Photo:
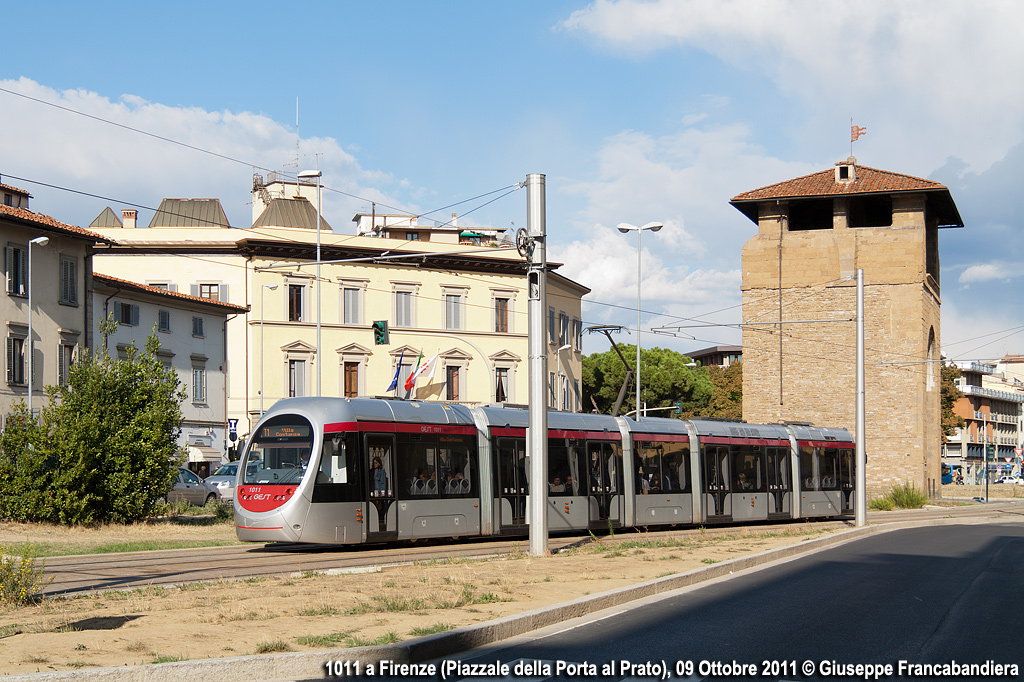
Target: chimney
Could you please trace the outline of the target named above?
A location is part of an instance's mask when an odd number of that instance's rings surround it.
[[[136,228],[137,211],[133,209],[124,209],[122,212],[122,219],[123,227],[132,229]]]
[[[835,181],[838,183],[851,183],[856,181],[856,158],[851,156],[844,162],[835,163]]]
[[[453,228],[457,228],[458,227],[457,220],[457,213],[452,212],[452,216],[451,219],[450,224]]]

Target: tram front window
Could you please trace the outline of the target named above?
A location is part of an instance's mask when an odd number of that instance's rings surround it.
[[[309,464],[313,443],[313,431],[309,421],[295,415],[282,415],[265,422],[253,437],[245,458],[243,484],[296,484],[302,480],[303,475]]]

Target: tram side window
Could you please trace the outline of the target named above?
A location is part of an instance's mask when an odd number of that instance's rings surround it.
[[[690,454],[689,443],[666,443],[664,450],[662,463],[663,481],[669,491],[692,492],[689,473],[690,465]]]
[[[598,442],[590,441],[587,445],[587,458],[589,470],[591,493],[606,493],[617,494],[622,491],[621,447],[617,444],[606,442]]]
[[[775,447],[769,447],[767,451],[767,481],[769,490],[789,490],[789,476],[788,472],[789,464],[789,450],[785,448]]]
[[[727,446],[704,446],[704,466],[705,490],[709,492],[715,492],[728,491],[729,478],[728,473],[729,458]]]
[[[313,503],[326,502],[358,501],[363,499],[355,436],[351,434],[325,434],[319,466],[316,477],[312,499]]]
[[[578,443],[577,439],[553,438],[548,440],[548,488],[550,496],[568,496],[577,495],[579,490],[579,479],[575,473],[578,469],[576,453],[578,452]]]
[[[502,495],[519,495],[528,494],[528,487],[526,475],[525,456],[525,439],[499,438],[497,440],[499,459],[500,490]]]
[[[800,467],[800,476],[803,490],[808,491],[814,491],[819,490],[819,482],[814,470],[814,449],[808,446],[801,446],[799,455]]]
[[[852,490],[855,484],[854,453],[853,449],[844,448],[839,451],[840,455],[840,483],[843,490]]]
[[[760,492],[764,491],[764,477],[762,467],[762,447],[750,445],[738,445],[732,447],[733,463],[733,491],[739,491]]]
[[[475,488],[474,484],[475,468],[475,441],[471,436],[453,435],[441,435],[439,439],[439,452],[437,460],[438,482],[438,492],[448,497],[462,497],[472,495]]]
[[[419,434],[408,434],[398,436],[398,451],[402,454],[398,459],[398,482],[397,489],[400,497],[407,499],[438,494],[437,453],[435,438]]]
[[[834,448],[826,448],[819,451],[819,471],[821,479],[821,490],[839,490],[838,453],[838,449]]]
[[[637,454],[638,466],[635,487],[637,494],[648,494],[652,492],[658,492],[662,486],[661,464],[662,460],[662,444],[658,443],[639,441],[634,441],[634,449]]]

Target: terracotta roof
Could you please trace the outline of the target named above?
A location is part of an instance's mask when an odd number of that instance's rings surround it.
[[[95,283],[115,288],[128,289],[172,298],[195,303],[199,303],[235,312],[247,312],[247,307],[189,295],[122,279],[98,273],[93,273],[93,278]]]
[[[87,238],[97,242],[101,242],[109,244],[117,244],[114,240],[82,228],[60,222],[49,216],[32,212],[24,209],[0,205],[0,216],[5,216],[19,220],[47,230],[61,232],[69,235]]]
[[[836,182],[834,168],[814,173],[745,192],[731,198],[730,203],[757,223],[757,212],[755,207],[748,207],[747,204],[776,199],[801,199],[837,196],[926,192],[940,195],[934,206],[939,211],[940,226],[964,226],[947,187],[939,183],[909,175],[881,170],[855,164],[855,180],[850,182]]]
[[[7,190],[14,192],[27,197],[33,197],[27,191],[8,185],[0,183],[0,189]]]

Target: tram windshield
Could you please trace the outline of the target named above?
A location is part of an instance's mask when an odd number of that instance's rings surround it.
[[[243,484],[296,484],[301,481],[309,462],[313,446],[313,429],[307,420],[296,415],[281,415],[265,422],[253,437],[245,458],[245,463]]]

